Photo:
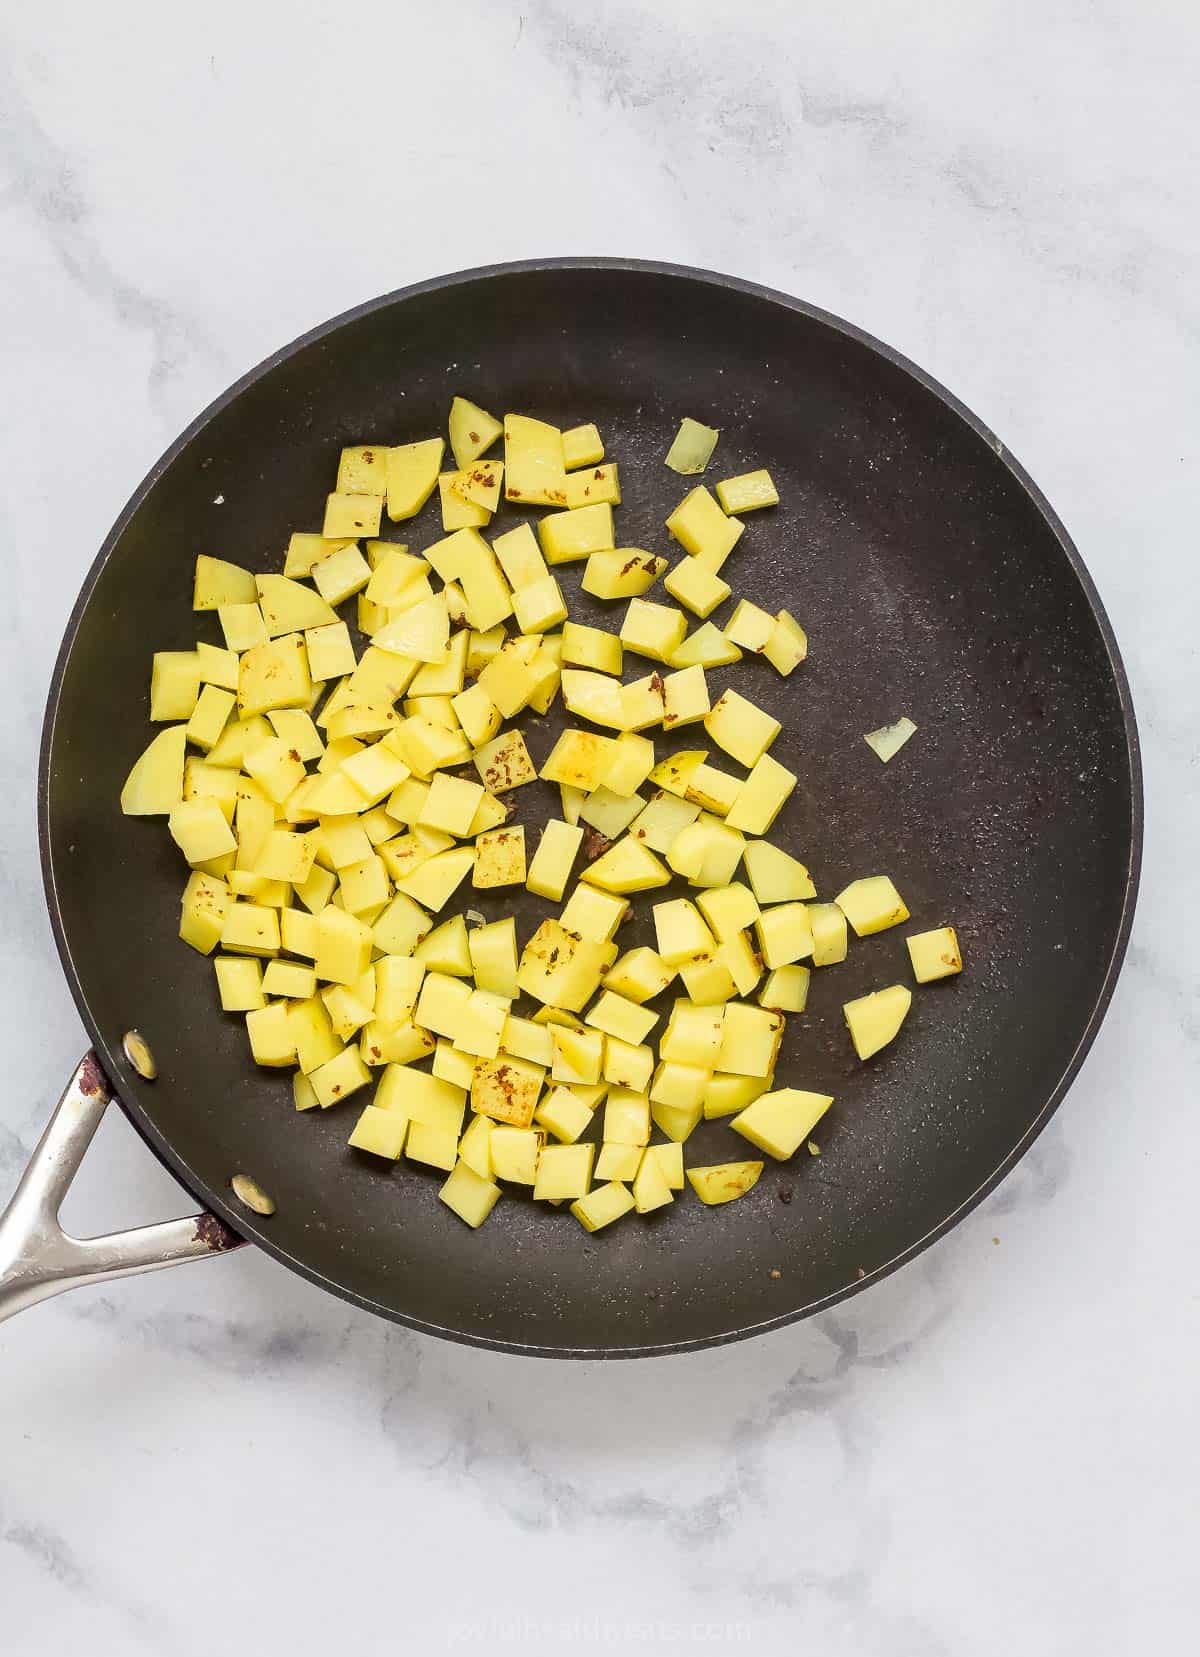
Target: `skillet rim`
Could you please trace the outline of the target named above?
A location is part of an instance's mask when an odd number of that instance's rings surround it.
[[[1127,950],[1139,887],[1144,835],[1144,798],[1140,743],[1128,679],[1112,627],[1094,583],[1070,535],[1043,493],[1002,441],[958,397],[899,351],[843,318],[782,291],[738,277],[670,262],[606,256],[565,256],[496,263],[445,274],[405,286],[359,304],[314,327],[265,357],[203,409],[150,468],[112,525],[86,575],[66,625],[49,684],[39,750],[37,786],[38,841],[45,897],[55,943],[76,1008],[110,1079],[125,1075],[124,1056],[106,1040],[93,1018],[64,923],[55,878],[49,822],[50,761],[67,664],[97,582],[119,540],[158,481],[182,453],[241,393],[304,349],[377,311],[428,294],[499,277],[563,271],[648,274],[727,290],[767,302],[810,319],[866,347],[918,383],[983,440],[1044,521],[1076,579],[1101,638],[1122,715],[1130,786],[1129,853],[1119,923],[1101,987],[1081,1034],[1059,1078],[1025,1132],[985,1178],[944,1217],[882,1265],[831,1293],[767,1319],[692,1339],[634,1345],[567,1347],[484,1336],[406,1315],[342,1285],[284,1249],[232,1199],[197,1176],[138,1103],[113,1090],[125,1116],[160,1161],[196,1200],[219,1215],[234,1231],[313,1284],[354,1305],[419,1332],[486,1349],[529,1357],[608,1359],[663,1356],[732,1343],[787,1326],[828,1309],[909,1263],[972,1212],[1015,1166],[1044,1129],[1074,1081],[1107,1013]]]

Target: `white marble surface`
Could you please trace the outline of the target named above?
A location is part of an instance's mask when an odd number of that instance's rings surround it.
[[[1187,1649],[1194,1623],[1200,1305],[1195,1286],[1197,1012],[1190,932],[1197,909],[1197,440],[1200,418],[1196,97],[1200,19],[1184,0],[929,0],[924,6],[684,3],[388,5],[80,5],[0,7],[0,384],[4,388],[0,696],[0,992],[8,1080],[0,1104],[0,1193],[13,1179],[82,1045],[42,911],[32,791],[41,705],[64,619],[95,548],[136,480],[199,407],[272,347],[360,298],[445,269],[545,252],[622,252],[726,268],[804,295],[884,336],[958,391],[1027,463],[1077,537],[1107,603],[1130,669],[1147,756],[1148,859],[1131,958],[1097,1047],[1050,1131],[986,1207],[910,1269],[815,1323],[712,1354],[615,1367],[522,1362],[419,1339],[350,1310],[255,1254],[65,1297],[0,1331],[0,1640],[23,1657],[245,1649],[313,1653],[718,1645],[836,1657],[1049,1657]],[[68,1216],[88,1228],[178,1212],[179,1192],[116,1116],[104,1126]]]

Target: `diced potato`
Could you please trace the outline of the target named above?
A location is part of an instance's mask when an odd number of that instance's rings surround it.
[[[620,682],[602,673],[568,668],[563,670],[561,679],[564,704],[569,712],[611,729],[622,730],[624,725],[624,712]]]
[[[916,731],[917,727],[909,718],[903,717],[898,720],[866,734],[864,740],[882,762],[887,763],[898,753]]]
[[[797,783],[796,775],[780,764],[769,754],[764,754],[755,764],[726,816],[727,827],[759,835],[767,833]]]
[[[761,652],[780,674],[786,677],[807,657],[808,643],[806,632],[787,611],[781,610]]]
[[[598,1181],[629,1181],[633,1179],[645,1153],[645,1147],[640,1144],[603,1143],[595,1163],[594,1176]]]
[[[465,919],[461,914],[457,914],[427,933],[414,948],[413,956],[426,970],[461,977],[471,977],[473,973],[468,934]]]
[[[721,629],[711,622],[705,622],[701,627],[684,638],[671,657],[670,665],[676,668],[698,665],[706,668],[729,665],[742,659],[742,651],[729,640]]]
[[[563,431],[562,438],[564,464],[568,471],[583,466],[596,466],[604,459],[604,446],[599,432],[595,424],[585,424]]]
[[[709,1073],[714,1069],[721,1049],[724,1014],[721,1006],[702,1006],[681,1000],[675,1002],[667,1025],[659,1044],[660,1056],[664,1061],[698,1067]]]
[[[542,1137],[537,1130],[498,1124],[493,1127],[489,1148],[493,1174],[496,1178],[531,1186],[535,1183],[537,1163],[542,1144]]]
[[[565,622],[568,612],[560,586],[553,576],[548,575],[541,580],[517,589],[513,596],[513,609],[519,626],[524,634],[542,633]]]
[[[697,899],[698,907],[717,939],[722,942],[750,927],[758,920],[760,912],[758,903],[751,891],[739,883],[702,892]]]
[[[746,872],[755,896],[761,905],[815,898],[816,891],[807,869],[789,854],[765,840],[754,840],[747,845],[744,856]]]
[[[720,1205],[744,1196],[757,1183],[764,1166],[763,1161],[744,1161],[686,1169],[686,1177],[699,1198],[707,1206]]]
[[[719,575],[704,567],[698,559],[686,558],[676,565],[665,578],[664,588],[670,595],[703,620],[731,595],[732,589]]]
[[[671,730],[689,724],[703,721],[710,712],[710,699],[704,669],[697,665],[665,675],[663,682],[664,712],[663,719],[664,729]]]
[[[526,884],[531,892],[556,902],[561,900],[583,837],[583,831],[559,819],[552,819],[547,822],[527,873]]]
[[[651,1113],[654,1124],[672,1141],[681,1145],[689,1138],[703,1116],[703,1106],[700,1098],[695,1098],[691,1103],[676,1105],[654,1099],[652,1087]],[[701,1086],[701,1095],[707,1084],[706,1079]]]
[[[269,799],[281,804],[304,779],[306,774],[304,764],[296,755],[296,751],[279,738],[274,737],[256,747],[244,761],[245,771],[258,782]]]
[[[656,1158],[644,1155],[633,1183],[634,1206],[639,1214],[646,1214],[671,1203],[674,1199],[664,1170]]]
[[[581,583],[583,591],[602,599],[611,600],[640,597],[650,588],[667,567],[667,560],[637,548],[608,549],[596,550],[589,555]]]
[[[716,1005],[728,1001],[737,991],[736,982],[726,963],[716,954],[702,954],[681,965],[680,974],[689,998],[699,1005]]]
[[[561,1143],[576,1143],[592,1124],[592,1112],[567,1086],[559,1085],[539,1103],[534,1114],[534,1122]]]
[[[185,726],[180,723],[163,730],[154,737],[130,770],[120,794],[120,808],[125,815],[169,815],[182,800],[186,738]]]
[[[193,590],[193,611],[215,611],[226,604],[254,604],[258,600],[254,575],[237,565],[202,553],[196,557]]]
[[[766,752],[781,730],[780,722],[756,707],[752,702],[728,688],[713,706],[705,721],[705,729],[716,743],[747,768],[753,767]]]
[[[702,808],[703,811],[723,817],[731,811],[738,798],[743,785],[742,780],[707,763],[702,763],[691,772],[687,783],[686,799]]]
[[[201,685],[210,684],[229,691],[236,691],[238,668],[236,652],[201,642],[196,645],[197,668]]]
[[[665,989],[676,975],[676,969],[667,965],[654,950],[641,946],[622,955],[605,974],[603,982],[606,989],[641,1004],[655,997]]]
[[[238,706],[241,717],[246,718],[280,708],[308,708],[311,702],[313,687],[308,668],[303,635],[289,634],[251,648],[242,655],[239,663]]]
[[[341,1052],[343,1044],[334,1033],[328,1011],[318,996],[308,1000],[289,1004],[288,1013],[290,1037],[295,1047],[297,1062],[306,1076]]]
[[[606,1038],[602,1076],[604,1083],[615,1089],[627,1089],[641,1094],[649,1088],[655,1064],[655,1053],[649,1045],[629,1043],[612,1036]]]
[[[447,535],[466,529],[478,529],[489,524],[492,514],[487,508],[465,498],[462,489],[464,473],[457,471],[439,473],[438,482],[442,526]]]
[[[386,463],[386,491],[388,516],[394,522],[413,518],[426,503],[437,483],[445,447],[443,438],[435,438],[388,449]]]
[[[538,535],[543,553],[549,565],[554,566],[587,558],[595,552],[614,549],[612,508],[606,501],[571,510],[548,514],[538,524]]]
[[[911,992],[903,985],[893,985],[844,1004],[843,1011],[857,1055],[862,1060],[866,1060],[893,1040],[908,1014],[912,999]]]
[[[581,809],[587,798],[586,792],[581,788],[560,782],[559,789],[563,819],[571,827],[577,826]]]
[[[375,445],[362,445],[342,448],[337,477],[337,490],[342,493],[376,495],[382,497],[386,491],[386,447]]]
[[[536,1200],[569,1201],[587,1197],[595,1148],[592,1143],[545,1146],[539,1157],[533,1194]]]
[[[256,1010],[265,1006],[262,964],[256,957],[218,956],[213,960],[221,1008],[227,1012],[244,1012]]]
[[[499,1053],[501,1038],[508,1013],[508,1003],[505,998],[475,989],[470,995],[456,1018],[453,1036],[454,1044],[461,1052],[485,1059],[495,1059]]]
[[[731,1120],[729,1127],[778,1160],[788,1160],[807,1139],[815,1126],[834,1101],[832,1096],[789,1088],[762,1094]]]
[[[653,851],[664,854],[668,852],[682,830],[694,822],[701,812],[699,806],[660,789],[651,798],[630,826],[630,833]]]
[[[707,760],[707,750],[681,750],[661,761],[651,772],[648,779],[662,790],[681,799],[685,797],[691,774]]]
[[[704,1102],[704,1115],[707,1120],[718,1119],[735,1114],[745,1108],[769,1089],[771,1083],[769,1078],[763,1077],[715,1073],[710,1079],[705,1091]]]
[[[540,772],[543,780],[573,786],[591,792],[599,787],[612,762],[615,750],[614,740],[595,733],[568,729],[558,739]],[[496,786],[485,777],[485,782],[496,791]]]
[[[948,926],[909,936],[906,941],[916,981],[922,983],[935,981],[962,972],[962,960],[956,932],[953,927]]]
[[[813,965],[817,967],[840,963],[845,960],[847,953],[847,932],[846,917],[836,903],[813,903],[808,906],[809,917],[813,940]]]
[[[643,1043],[658,1020],[658,1014],[634,1001],[610,990],[604,990],[584,1021],[596,1029],[634,1045]]]
[[[751,994],[762,976],[762,962],[748,932],[742,931],[719,944],[715,957],[730,973],[737,991],[742,997]]]
[[[699,912],[688,899],[680,898],[653,905],[653,914],[658,952],[666,966],[677,966],[697,953],[713,950],[716,941]]]
[[[665,521],[668,531],[692,556],[700,558],[707,569],[715,575],[719,571],[744,531],[745,525],[736,517],[727,517],[709,490],[703,486],[696,486]]]
[[[585,510],[597,505],[620,505],[621,497],[617,463],[611,463],[577,471],[567,476],[565,486],[565,505],[573,510]]]
[[[805,1010],[811,974],[808,968],[795,964],[779,967],[770,972],[759,994],[759,1002],[764,1008],[776,1009],[782,1012],[800,1013]]]
[[[502,461],[494,460],[479,460],[449,475],[451,479],[449,487],[453,492],[471,505],[482,508],[490,515],[498,509],[504,468]]]
[[[804,903],[791,902],[763,908],[755,925],[763,961],[769,970],[788,965],[812,955],[813,942],[809,912]]]
[[[325,750],[325,746],[308,712],[301,709],[274,710],[267,716],[269,725],[277,737],[286,742],[288,748],[296,752],[300,760],[306,763],[320,758]],[[253,751],[253,745],[248,745],[243,753],[248,754]]]
[[[317,919],[317,950],[315,968],[318,979],[323,981],[352,985],[362,976],[370,962],[373,939],[371,929],[361,920],[339,908],[329,906],[319,912]]]
[[[765,468],[720,481],[716,485],[716,493],[722,509],[728,514],[742,513],[776,505],[779,500],[778,493],[769,473]]]
[[[371,576],[371,568],[354,543],[350,544],[318,563],[312,572],[314,584],[323,599],[331,606],[336,606],[365,588]]]
[[[566,476],[563,453],[562,435],[558,428],[529,417],[511,413],[504,416],[505,463],[506,469],[505,499],[521,506],[535,505],[564,506],[566,498]]]
[[[672,874],[645,845],[631,836],[626,836],[614,844],[582,872],[580,879],[613,894],[630,894],[668,885]]]
[[[464,838],[485,792],[480,784],[439,773],[432,778],[430,790],[418,818],[419,823]]]
[[[781,1013],[732,1000],[724,1009],[721,1046],[715,1065],[721,1072],[764,1077],[773,1073],[783,1035],[784,1018]]]
[[[471,1106],[476,1112],[514,1127],[528,1128],[532,1122],[543,1083],[544,1068],[503,1053],[495,1058],[483,1060],[477,1065],[471,1088]]]
[[[306,999],[314,994],[316,989],[315,973],[312,968],[298,963],[276,959],[269,962],[264,973],[262,985],[264,993],[268,996],[295,999]]]
[[[402,1152],[409,1125],[408,1118],[402,1114],[368,1105],[362,1111],[348,1141],[350,1146],[393,1161],[398,1160]]]
[[[474,866],[476,854],[472,847],[458,847],[436,854],[421,864],[398,884],[397,890],[423,907],[436,913],[441,910]]]
[[[836,895],[834,901],[844,914],[858,937],[870,936],[908,920],[910,916],[908,909],[891,879],[886,876],[872,876],[855,880]]]
[[[155,722],[191,719],[196,707],[200,690],[200,663],[196,651],[181,652],[158,652],[153,655],[150,700],[150,719]]]
[[[259,596],[259,605],[270,639],[335,623],[338,619],[330,604],[317,592],[282,575],[258,575],[256,579]],[[358,557],[356,549],[352,545],[345,550]]]
[[[756,654],[763,653],[776,625],[776,619],[760,607],[747,600],[740,600],[730,618],[724,623],[724,633],[737,645]]]
[[[296,1062],[296,1050],[291,1034],[287,1002],[281,1001],[245,1013],[245,1022],[254,1062],[262,1067],[280,1068],[290,1066]]]
[[[604,944],[587,940],[569,931],[558,920],[547,920],[540,926],[526,945],[521,958],[518,980],[522,990],[544,1004],[574,1012],[581,1010],[598,986],[607,962]]]
[[[586,885],[578,885],[563,909],[560,918],[562,926],[570,933],[576,933],[586,941],[601,944],[611,940],[629,908],[624,898]]]
[[[635,1206],[634,1197],[626,1185],[611,1179],[570,1204],[570,1211],[588,1233],[594,1233],[621,1218]]]
[[[220,934],[221,947],[228,952],[264,956],[276,954],[281,946],[277,911],[273,908],[258,904],[238,901],[231,904],[225,912]]]
[[[457,395],[452,402],[448,421],[450,442],[457,468],[464,469],[480,457],[503,432],[503,425],[480,406]]]
[[[666,466],[681,475],[697,475],[705,470],[719,438],[719,430],[705,425],[689,417],[684,417],[665,459]]]
[[[472,879],[475,888],[491,888],[525,883],[526,874],[524,825],[517,824],[480,834],[477,839]]]
[[[268,641],[267,629],[258,602],[222,605],[217,612],[226,647],[234,652],[243,652]]]
[[[464,1160],[458,1160],[439,1191],[439,1198],[470,1227],[477,1228],[482,1225],[501,1196],[501,1188],[490,1179],[483,1177]]]
[[[317,563],[348,545],[354,544],[352,539],[342,538],[327,539],[321,535],[305,533],[293,533],[289,540],[282,573],[286,576],[296,579],[308,576]]]
[[[620,638],[625,648],[665,664],[669,661],[686,634],[687,622],[682,612],[672,606],[665,606],[635,597],[630,603],[620,630]]]

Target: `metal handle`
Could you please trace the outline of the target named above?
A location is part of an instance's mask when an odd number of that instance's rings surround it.
[[[52,1296],[80,1286],[213,1256],[241,1246],[245,1242],[220,1219],[207,1212],[101,1237],[77,1238],[64,1232],[58,1220],[59,1210],[113,1093],[94,1053],[88,1053],[79,1065],[42,1136],[8,1206],[0,1216],[0,1321]]]

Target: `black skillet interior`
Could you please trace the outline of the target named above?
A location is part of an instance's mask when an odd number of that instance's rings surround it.
[[[527,1351],[624,1355],[729,1339],[802,1315],[894,1265],[958,1216],[1019,1154],[1062,1094],[1107,1004],[1132,912],[1140,824],[1136,740],[1122,671],[1092,589],[1053,514],[992,437],[912,366],[825,314],[729,279],[614,261],[577,261],[470,273],[371,303],[278,355],[207,412],[162,461],[111,534],[72,620],[48,710],[41,799],[49,903],[72,989],[137,1128],[194,1193],[292,1268],[383,1315],[457,1338]],[[777,1081],[837,1095],[819,1133],[821,1157],[769,1168],[749,1198],[712,1212],[694,1200],[590,1238],[565,1214],[510,1197],[475,1235],[437,1201],[438,1176],[407,1163],[390,1167],[345,1147],[357,1106],[294,1115],[287,1078],[253,1068],[240,1020],[218,1012],[210,964],[176,940],[181,867],[161,821],[121,818],[119,784],[145,740],[149,653],[219,635],[189,608],[192,557],[202,550],[263,570],[278,569],[290,530],[318,528],[341,444],[406,441],[441,430],[455,390],[495,410],[520,409],[565,425],[595,419],[621,469],[620,542],[672,554],[662,522],[687,485],[661,463],[680,416],[688,413],[722,428],[710,479],[766,464],[783,497],[778,510],[754,515],[728,570],[738,595],[792,610],[811,633],[810,661],[786,681],[757,660],[711,674],[714,692],[731,681],[784,722],[774,752],[801,780],[773,834],[809,864],[823,897],[861,873],[890,872],[909,903],[913,924],[853,945],[846,965],[814,974],[809,1013],[790,1022]],[[841,1020],[844,999],[909,976],[903,934],[948,922],[957,925],[967,964],[962,977],[919,991],[901,1040],[866,1066],[855,1061]],[[883,768],[861,735],[905,713],[921,728],[900,759]],[[248,1170],[277,1198],[277,1215],[262,1222],[232,1202],[228,1179]],[[158,1055],[160,1080],[143,1084],[119,1055],[122,1031],[136,1024]],[[689,1142],[689,1162],[753,1154],[717,1122]],[[511,893],[468,900],[489,915],[516,910],[522,942],[546,906]],[[432,509],[384,532],[419,549],[441,534]],[[577,565],[562,572],[573,614],[617,626],[612,610],[579,598]],[[549,814],[551,790],[539,784],[519,794],[519,817],[533,828]],[[535,759],[543,758],[562,723],[558,707],[527,733]],[[645,900],[620,941],[652,941]],[[693,730],[664,746],[697,746]]]

